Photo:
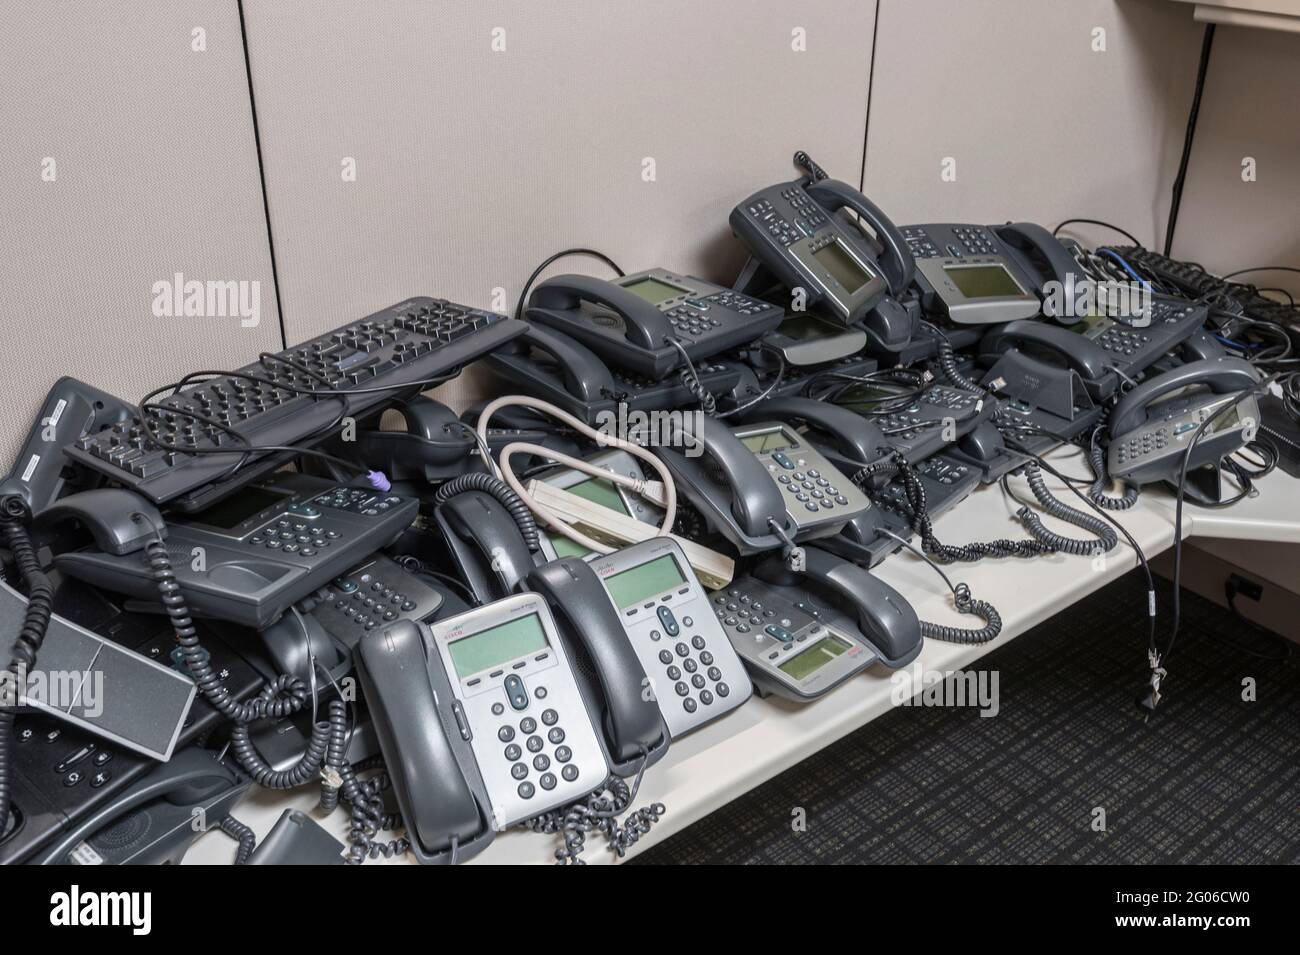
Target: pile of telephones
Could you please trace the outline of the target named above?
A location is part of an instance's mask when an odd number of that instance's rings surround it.
[[[1106,550],[1117,538],[1098,514],[1131,506],[1143,484],[1175,483],[1196,500],[1219,501],[1225,458],[1252,441],[1260,376],[1207,333],[1204,305],[1156,294],[1134,315],[1098,302],[1079,310],[1074,291],[1097,283],[1087,252],[1030,223],[894,225],[873,202],[797,153],[802,176],[756,191],[733,208],[730,227],[752,256],[732,288],[656,266],[608,280],[567,273],[528,289],[514,318],[430,298],[413,298],[233,372],[192,374],[131,404],[68,377],[53,387],[3,491],[0,647],[24,695],[0,711],[0,861],[105,863],[179,861],[205,821],[239,839],[239,862],[350,861],[410,852],[422,863],[468,860],[503,830],[517,825],[557,835],[559,861],[578,861],[585,833],[602,833],[621,855],[665,808],[634,807],[637,785],[676,740],[740,708],[755,693],[801,702],[824,696],[870,666],[903,667],[929,639],[984,643],[1001,627],[996,610],[957,585],[953,605],[982,624],[966,630],[919,620],[906,599],[870,571],[905,545],[937,563]],[[932,522],[976,488],[1024,474],[1038,503],[1020,509],[1021,537],[991,542],[941,543]],[[252,785],[283,789],[321,786],[321,810],[352,813],[347,850],[304,813],[287,813],[260,847],[231,812]],[[1067,441],[1080,444],[1096,480],[1083,491],[1096,514],[1061,502],[1041,480],[1039,456]],[[502,397],[458,415],[423,393],[483,357]],[[1086,532],[1076,539],[1048,529],[1038,509]]]

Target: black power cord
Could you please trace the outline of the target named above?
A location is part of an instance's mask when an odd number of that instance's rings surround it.
[[[1163,249],[1164,256],[1170,256],[1198,118],[1216,29],[1216,24],[1210,23],[1205,27],[1193,97],[1187,123],[1183,148],[1172,192],[1170,209]]]
[[[514,318],[522,320],[525,303],[532,286],[544,270],[560,259],[568,256],[581,255],[595,258],[601,261],[611,268],[620,278],[627,274],[608,256],[604,253],[594,249],[583,247],[574,247],[562,250],[547,257],[529,276],[522,289],[514,311]]]

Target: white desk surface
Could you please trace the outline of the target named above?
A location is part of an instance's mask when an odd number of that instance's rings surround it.
[[[648,771],[634,806],[663,802],[667,813],[633,848],[632,855],[677,832],[892,708],[890,672],[878,664],[813,703],[802,705],[758,697],[698,731],[674,742],[667,756]],[[1064,555],[1023,560],[1001,559],[944,568],[954,582],[966,581],[975,597],[992,602],[1003,618],[1003,630],[996,640],[980,646],[962,646],[928,640],[914,666],[940,671],[963,668],[1137,565],[1136,557],[1121,534],[1120,544],[1102,560]],[[1184,507],[1184,535],[1300,542],[1300,483],[1278,471],[1258,484],[1261,494],[1223,511]],[[934,524],[938,539],[954,544],[1026,534],[1013,515],[1018,508],[997,485],[982,487]],[[952,611],[947,588],[929,566],[907,551],[894,555],[873,571],[909,599],[922,619],[964,627],[980,625]],[[1173,544],[1174,501],[1170,493],[1148,488],[1132,510],[1115,514],[1150,558]],[[287,807],[312,812],[320,787],[310,786],[292,793],[257,791],[236,809],[235,816],[255,830],[260,842]],[[474,861],[500,864],[549,863],[560,838],[514,830],[498,834],[492,845]],[[230,864],[235,842],[217,830],[201,836],[184,860],[188,864]],[[1050,457],[1057,468],[1070,477],[1089,473],[1078,452],[1067,448]],[[603,838],[589,838],[582,858],[589,863],[614,861]],[[313,816],[342,841],[346,841],[347,811],[342,807],[329,817]],[[1084,504],[1052,478],[1047,482],[1061,499],[1082,509]],[[1048,526],[1078,537],[1078,529],[1043,516]],[[1011,479],[1012,489],[1031,500],[1023,480]]]

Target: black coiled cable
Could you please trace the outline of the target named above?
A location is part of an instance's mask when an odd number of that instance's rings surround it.
[[[936,363],[942,377],[950,384],[958,389],[983,395],[987,391],[975,381],[961,373],[957,366],[954,350],[948,337],[937,327],[926,321],[925,326],[937,340],[937,354]]]
[[[26,586],[28,602],[8,669],[15,698],[0,707],[0,835],[6,832],[11,811],[13,730],[19,698],[27,676],[32,670],[45,637],[52,612],[53,589],[36,556],[35,548],[23,520],[27,508],[17,497],[4,500],[0,514],[0,523],[6,543]]]
[[[583,800],[525,821],[520,825],[532,832],[563,835],[564,845],[555,850],[556,865],[586,865],[580,856],[584,849],[587,834],[593,832],[601,833],[606,837],[611,849],[620,859],[667,811],[661,802],[630,812],[621,824],[618,819],[633,799],[633,791],[624,779],[611,775],[600,789]]]
[[[383,831],[396,829],[402,826],[400,815],[384,812],[383,793],[390,787],[390,780],[384,771],[366,780],[358,779],[358,773],[382,768],[382,760],[378,758],[354,765],[347,761],[349,734],[346,702],[335,699],[328,706],[328,741],[322,774],[320,807],[326,815],[335,811],[342,800],[350,806],[349,846],[346,858],[349,863],[356,864],[381,856],[389,858],[403,854],[410,849],[410,842],[404,836],[385,841],[375,838]]]
[[[912,521],[914,530],[920,535],[924,552],[941,563],[974,562],[990,557],[1031,558],[1055,552],[1052,547],[1040,540],[1026,539],[1019,540],[1001,539],[955,546],[942,543],[934,535],[924,487],[917,469],[898,452],[891,456],[861,469],[852,476],[852,481],[869,494],[868,483],[872,478],[896,475],[903,483],[905,495],[913,514]]]
[[[1121,497],[1113,497],[1105,493],[1107,478],[1105,452],[1096,442],[1094,433],[1088,456],[1095,478],[1087,493],[1094,503],[1106,510],[1123,511],[1132,508],[1138,500],[1140,491],[1138,485],[1122,481],[1123,493]]]
[[[300,678],[290,675],[279,675],[250,701],[240,702],[232,696],[212,667],[209,654],[202,646],[174,572],[166,545],[160,535],[145,546],[146,560],[181,650],[184,667],[211,706],[233,723],[231,742],[237,761],[259,785],[274,789],[294,788],[308,781],[322,766],[328,744],[329,726],[323,722],[313,726],[304,755],[292,768],[282,771],[274,770],[258,753],[250,737],[247,724],[261,719],[281,719],[299,711],[309,704],[312,698],[311,688]]]
[[[1022,471],[1034,496],[1042,507],[1050,516],[1079,527],[1096,536],[1096,540],[1065,537],[1047,528],[1035,512],[1025,505],[1017,512],[1017,516],[1034,537],[1056,551],[1081,556],[1090,556],[1111,551],[1118,543],[1118,535],[1109,523],[1069,506],[1054,496],[1046,486],[1037,462],[1031,461],[1023,466]]]
[[[540,536],[536,521],[531,510],[505,482],[495,476],[480,472],[472,472],[451,479],[443,483],[435,494],[435,503],[440,504],[461,493],[468,491],[479,491],[495,497],[506,509],[517,525],[530,551],[537,551],[540,547]]]
[[[960,613],[977,615],[987,621],[984,627],[976,629],[957,628],[926,621],[920,621],[920,629],[924,638],[959,644],[973,645],[986,643],[994,639],[1002,630],[1002,619],[991,603],[973,598],[968,585],[964,583],[955,584],[953,598],[955,607]]]
[[[232,816],[228,815],[218,823],[218,827],[225,833],[238,841],[238,845],[234,865],[246,865],[256,845],[256,836],[252,829]]]

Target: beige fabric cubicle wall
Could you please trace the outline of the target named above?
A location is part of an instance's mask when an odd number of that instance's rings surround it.
[[[47,390],[60,375],[71,374],[131,400],[191,369],[241,365],[260,350],[281,347],[236,0],[132,0],[128,3],[54,1],[5,4],[0,34],[0,308],[4,342],[4,417],[0,426],[0,473],[7,471]],[[258,325],[246,326],[240,316],[157,317],[153,310],[156,282],[174,284],[177,272],[186,280],[258,283]],[[253,285],[245,285],[247,303],[252,306]]]
[[[1194,82],[1201,32],[1187,6],[1156,0],[880,0],[864,190],[901,222],[949,221],[991,223],[1027,219],[1051,226],[1078,215],[1115,222],[1149,244],[1163,232]],[[1108,231],[1082,226],[1075,233],[1092,241],[1126,241]]]
[[[791,152],[804,147],[834,176],[858,183],[898,222],[1033,219],[1050,225],[1074,214],[1112,220],[1149,242],[1162,237],[1202,37],[1187,5],[1160,0],[916,0],[701,3],[690,0],[558,0],[549,3],[310,0],[244,0],[245,18],[286,337],[296,342],[411,294],[435,294],[490,308],[511,308],[533,265],[563,246],[592,245],[632,270],[661,264],[729,282],[744,257],[725,224],[730,207],[754,188],[792,174]],[[45,391],[59,374],[73,374],[129,398],[192,368],[234,366],[282,343],[236,1],[11,3],[0,38],[0,275],[8,377],[0,456],[8,464]],[[1292,121],[1300,74],[1300,36],[1220,27],[1174,250],[1222,269],[1295,262],[1300,246],[1300,134]],[[258,283],[260,323],[246,328],[238,316],[156,317],[154,284],[186,280]],[[443,389],[456,406],[473,396],[476,375]],[[571,258],[551,269],[605,272],[598,262]],[[1241,181],[1242,157],[1257,158],[1257,181]],[[1104,229],[1080,228],[1087,240],[1115,240]],[[1294,276],[1267,277],[1300,292]]]
[[[791,153],[802,147],[834,174],[856,182],[861,168],[874,4],[857,0],[752,0],[743,4],[671,0],[566,0],[543,3],[387,3],[381,8],[340,0],[246,0],[250,55],[288,338],[300,339],[414,293],[434,294],[475,305],[510,309],[531,270],[551,252],[577,245],[595,246],[630,271],[658,265],[730,281],[743,258],[726,225],[730,207],[760,185],[794,175]],[[556,270],[609,274],[599,262],[577,258],[558,263]],[[455,404],[465,399],[473,379],[464,377],[442,391]]]
[[[1296,122],[1300,93],[1300,34],[1262,29],[1220,26],[1216,33],[1193,153],[1191,158],[1173,252],[1224,273],[1259,266],[1300,266],[1300,123]],[[1300,299],[1300,275],[1284,272],[1264,272],[1240,277],[1258,285],[1284,288]]]

